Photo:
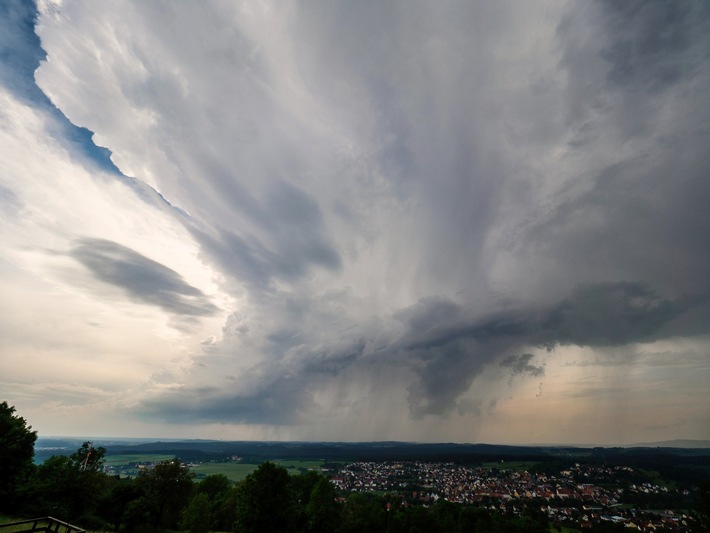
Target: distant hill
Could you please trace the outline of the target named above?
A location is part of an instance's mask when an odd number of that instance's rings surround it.
[[[638,443],[633,445],[632,447],[650,447],[673,448],[710,449],[710,440],[677,439],[674,440],[662,441],[647,443]]]
[[[366,461],[415,460],[437,462],[451,461],[473,463],[492,461],[524,460],[545,462],[573,457],[598,458],[604,462],[616,458],[628,462],[639,458],[644,462],[677,460],[681,457],[710,457],[710,441],[692,440],[675,440],[619,447],[543,446],[515,446],[484,444],[387,442],[316,442],[173,440],[152,441],[148,439],[107,439],[95,438],[93,445],[106,447],[107,455],[138,454],[171,454],[184,460],[205,461],[217,461],[234,456],[240,456],[244,461],[256,463],[277,459],[297,459],[333,461]],[[68,455],[76,451],[83,441],[93,439],[65,438],[39,438],[35,450],[35,462],[42,462],[52,455]]]

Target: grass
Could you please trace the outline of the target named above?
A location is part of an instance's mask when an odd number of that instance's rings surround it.
[[[18,521],[23,520],[17,518],[0,515],[0,525]],[[22,531],[23,527],[27,530],[26,526],[21,527],[22,526],[2,528],[2,533],[14,533],[20,531]]]

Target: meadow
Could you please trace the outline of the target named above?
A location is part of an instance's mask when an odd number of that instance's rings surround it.
[[[172,459],[176,456],[173,454],[158,454],[148,453],[146,454],[133,454],[111,455],[104,456],[104,464],[107,466],[126,466],[135,463],[153,463]]]
[[[175,454],[164,454],[146,453],[144,454],[130,454],[110,455],[105,457],[105,464],[112,472],[120,475],[133,477],[139,474],[138,464],[149,464],[174,459]],[[236,462],[205,462],[203,463],[191,463],[190,470],[198,481],[211,474],[221,474],[226,476],[230,481],[237,482],[241,481],[257,468],[259,464]],[[281,460],[276,459],[271,461],[275,464],[286,469],[292,475],[297,475],[309,470],[321,471],[324,462],[319,460],[285,459]]]

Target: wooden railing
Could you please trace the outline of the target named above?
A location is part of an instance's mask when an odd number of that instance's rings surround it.
[[[44,517],[40,518],[0,524],[0,533],[4,531],[8,531],[8,533],[86,533],[86,530],[82,529],[52,517]]]

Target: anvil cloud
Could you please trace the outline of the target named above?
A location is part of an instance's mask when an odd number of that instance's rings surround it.
[[[198,2],[41,0],[34,6],[14,1],[2,8],[0,232],[0,307],[0,382],[7,398],[42,433],[223,438],[628,443],[676,438],[710,439],[710,155],[710,8],[701,1],[620,2]]]

